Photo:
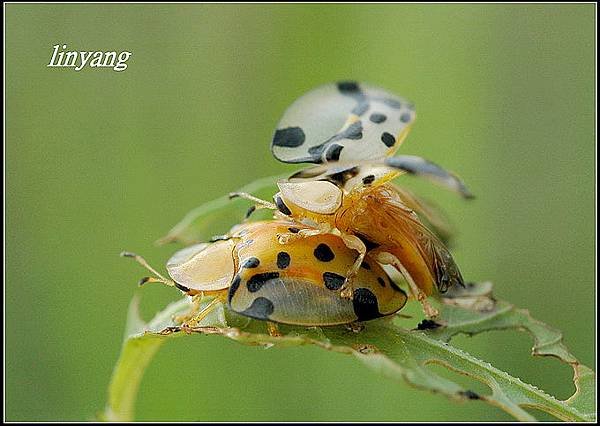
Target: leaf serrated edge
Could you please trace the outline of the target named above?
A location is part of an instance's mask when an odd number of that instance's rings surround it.
[[[566,404],[536,387],[510,375],[505,372],[494,367],[488,362],[479,359],[458,348],[449,345],[432,338],[421,332],[416,333],[404,329],[402,337],[418,335],[420,339],[426,340],[429,345],[443,351],[450,352],[487,373],[485,384],[490,387],[492,394],[488,396],[482,394],[481,399],[511,414],[521,421],[535,421],[534,417],[522,408],[535,408],[549,413],[562,420],[571,421],[589,421],[589,417],[581,413],[574,407]],[[195,333],[208,334],[218,334],[244,344],[291,346],[306,345],[311,344],[333,352],[352,355],[366,364],[369,368],[373,368],[373,364],[369,361],[375,356],[377,360],[376,365],[384,365],[413,387],[440,393],[451,399],[461,399],[456,392],[452,393],[426,387],[414,382],[408,373],[386,354],[378,352],[370,354],[364,354],[349,346],[339,345],[320,341],[306,336],[280,337],[245,332],[233,327],[224,328],[214,327],[199,327],[190,330]],[[511,400],[503,390],[503,385],[493,377],[506,381],[509,385],[518,386],[534,396],[522,395],[527,399],[518,403]],[[435,363],[463,375],[482,381],[481,379],[440,359],[429,359],[424,362],[421,356],[420,367],[424,367],[429,363]],[[387,370],[379,369],[380,374],[390,377]],[[547,403],[543,405],[535,400],[540,400]]]
[[[573,382],[575,386],[575,393],[565,401],[559,400],[552,396],[547,395],[555,400],[573,407],[569,401],[575,401],[575,396],[581,394],[581,378],[580,369],[584,368],[592,372],[585,375],[595,380],[595,373],[590,369],[582,365],[568,349],[563,341],[564,336],[560,331],[532,317],[528,309],[518,308],[509,302],[503,302],[504,306],[498,313],[484,318],[481,324],[504,320],[508,323],[503,326],[466,331],[459,328],[477,325],[475,321],[465,321],[456,326],[457,330],[448,329],[446,334],[440,336],[443,341],[449,342],[453,336],[460,334],[474,335],[491,330],[501,330],[514,329],[527,332],[532,338],[534,342],[531,351],[532,356],[554,357],[567,364],[573,368]],[[543,342],[535,329],[537,326],[555,337]],[[587,421],[597,418],[594,413],[583,413],[577,409],[580,420]],[[538,390],[534,385],[529,385]]]

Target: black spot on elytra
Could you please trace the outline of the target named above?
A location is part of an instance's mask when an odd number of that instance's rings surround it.
[[[228,293],[228,302],[231,303],[232,298],[239,287],[241,281],[241,277],[238,275],[236,275],[233,280],[230,286]]]
[[[368,175],[362,178],[362,180],[363,184],[368,185],[369,185],[375,180],[375,176],[373,175]]]
[[[395,109],[399,109],[401,106],[401,102],[397,100],[389,98],[385,99],[383,99],[383,102],[388,106]]]
[[[380,317],[382,316],[379,311],[377,298],[371,291],[365,288],[358,288],[353,291],[353,305],[354,311],[359,321],[364,321]]]
[[[288,127],[290,128],[280,129],[276,130],[272,142],[274,146],[288,147],[292,148],[300,146],[304,143],[305,139],[305,135],[303,130],[299,127]]]
[[[332,290],[337,290],[341,288],[344,283],[346,279],[342,276],[338,274],[331,272],[324,272],[323,277],[324,283],[327,289]]]
[[[249,317],[262,320],[268,320],[270,315],[274,312],[274,306],[272,302],[268,299],[264,297],[257,297],[252,303],[250,307],[240,313]]]
[[[392,147],[395,143],[396,141],[394,137],[394,136],[387,132],[384,132],[381,137],[382,142],[388,147]]]
[[[475,392],[470,390],[466,390],[464,391],[459,391],[458,394],[466,397],[471,400],[478,400],[482,398]]]
[[[189,292],[190,290],[189,288],[180,284],[176,282],[174,282],[176,288],[180,289],[180,290],[185,292]]]
[[[354,140],[361,139],[363,136],[362,131],[363,129],[361,121],[356,121],[349,126],[335,137],[335,140],[342,139],[349,139]]]
[[[403,113],[400,117],[400,121],[404,123],[407,123],[411,121],[411,114],[409,113]]]
[[[296,234],[300,232],[300,229],[295,227],[289,227],[288,229],[290,233]]]
[[[266,273],[262,273],[254,275],[248,280],[246,284],[249,292],[256,292],[268,281],[274,279],[279,278],[279,272],[268,272]]]
[[[324,262],[328,262],[334,259],[336,257],[331,249],[327,244],[321,243],[315,248],[314,253],[315,258],[316,258],[320,261]]]
[[[255,257],[250,257],[252,258],[249,258],[243,263],[242,268],[246,268],[249,269],[258,267],[260,263],[260,261],[259,259]]]
[[[417,330],[422,330],[435,329],[441,326],[441,324],[435,322],[435,321],[427,319],[423,319],[417,326]]]
[[[384,114],[376,113],[372,113],[369,118],[371,122],[379,124],[380,123],[384,122],[387,118]]]
[[[339,133],[336,134],[323,143],[322,144],[313,146],[308,149],[308,153],[311,158],[304,161],[307,162],[322,163],[322,159],[323,153],[329,151],[329,147],[333,142],[344,139],[358,140],[363,137],[362,129],[363,130],[361,121],[356,121]]]
[[[356,92],[359,92],[360,90],[358,83],[354,81],[343,81],[337,83],[337,87],[339,91],[345,94]]]
[[[371,268],[370,264],[365,261],[364,260],[361,264],[361,267],[367,270],[370,270]]]
[[[276,206],[280,212],[286,215],[291,215],[291,211],[289,209],[285,204],[280,196],[277,195],[274,200],[276,205]]]
[[[342,150],[345,147],[341,146],[343,145],[333,144],[327,150],[325,155],[326,161],[338,161]]]
[[[288,267],[290,263],[291,258],[289,254],[283,251],[278,253],[277,258],[277,265],[279,269],[284,269]]]
[[[384,279],[380,277],[378,277],[377,280],[380,286],[385,288],[386,286]]]

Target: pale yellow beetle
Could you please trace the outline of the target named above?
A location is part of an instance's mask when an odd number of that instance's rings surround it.
[[[278,323],[309,326],[325,326],[351,323],[357,321],[365,321],[395,313],[405,305],[407,298],[406,294],[369,255],[364,258],[356,275],[354,293],[351,300],[340,297],[346,272],[354,263],[358,254],[347,247],[340,237],[330,234],[306,237],[283,245],[278,242],[278,235],[288,232],[297,233],[310,229],[286,220],[273,220],[247,223],[234,227],[227,238],[216,242],[199,244],[180,250],[169,259],[166,266],[170,279],[165,278],[152,268],[140,257],[131,253],[124,254],[134,258],[153,273],[156,277],[144,278],[142,282],[157,281],[176,287],[196,299],[196,309],[179,320],[192,327],[220,302],[225,302],[231,310],[248,317]],[[198,302],[203,295],[214,296],[214,301],[199,312]]]

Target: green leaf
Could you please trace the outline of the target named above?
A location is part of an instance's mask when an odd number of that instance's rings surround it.
[[[196,327],[183,331],[172,319],[173,315],[183,313],[191,306],[187,298],[171,304],[146,325],[137,315],[137,298],[132,301],[127,324],[128,333],[109,388],[109,401],[102,419],[128,421],[133,419],[134,399],[145,367],[160,345],[168,339],[193,333],[219,335],[244,344],[280,347],[304,345],[314,345],[325,350],[346,354],[353,357],[377,373],[398,381],[404,381],[417,388],[442,394],[454,400],[480,400],[501,409],[524,422],[536,419],[523,408],[537,408],[565,421],[595,421],[595,373],[579,363],[562,342],[562,337],[559,332],[532,318],[527,312],[503,301],[495,301],[491,296],[491,284],[483,283],[454,291],[440,302],[440,315],[437,324],[427,323],[422,324],[437,327],[425,330],[408,330],[399,326],[393,317],[367,322],[359,333],[347,327],[302,327],[280,326],[282,337],[267,335],[265,322],[250,320],[231,312],[220,306]],[[538,389],[447,343],[455,335],[461,333],[474,334],[497,329],[527,330],[534,338],[533,355],[554,356],[574,367],[576,393],[566,401],[559,400]],[[490,387],[490,394],[480,395],[446,378],[440,376],[427,367],[432,363],[480,381]]]
[[[115,367],[108,391],[108,402],[104,412],[97,415],[100,420],[125,422],[134,420],[134,411],[135,401],[141,380],[146,368],[156,352],[166,340],[164,335],[169,335],[174,330],[179,330],[179,327],[171,328],[176,325],[173,321],[174,317],[188,312],[192,306],[188,298],[170,304],[156,315],[150,322],[146,323],[139,316],[139,297],[134,297],[130,304],[125,328],[126,332],[120,356]],[[226,326],[223,306],[219,306],[210,313],[199,325],[203,326],[208,325],[222,327]],[[172,336],[182,335],[180,332]]]

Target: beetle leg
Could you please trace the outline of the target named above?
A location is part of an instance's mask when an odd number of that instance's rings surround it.
[[[282,335],[278,328],[277,324],[270,321],[268,321],[267,324],[267,330],[270,336],[273,337],[281,337]]]
[[[353,323],[344,324],[344,327],[348,330],[354,333],[358,333],[362,331],[364,329],[364,325],[357,322],[351,322]]]
[[[364,243],[357,236],[349,234],[343,234],[342,232],[341,237],[346,246],[351,249],[356,250],[359,254],[355,262],[346,275],[346,280],[343,286],[342,286],[340,295],[344,298],[348,299],[352,299],[353,295],[353,291],[352,280],[357,274],[366,254],[367,249]]]
[[[326,223],[321,223],[318,228],[314,229],[302,229],[298,232],[294,233],[289,232],[277,234],[278,240],[280,244],[287,244],[299,239],[314,236],[331,233],[333,233],[330,225]]]
[[[192,297],[192,305],[191,309],[187,313],[180,315],[173,316],[173,322],[183,324],[185,323],[196,315],[200,310],[200,306],[203,295],[201,294],[197,294]]]
[[[260,199],[248,193],[242,192],[233,192],[229,194],[229,199],[238,198],[243,198],[254,202],[255,204],[249,207],[245,214],[244,218],[241,223],[247,222],[255,211],[262,209],[268,209],[277,211],[277,206],[273,203]]]
[[[326,233],[319,229],[303,229],[296,233],[281,233],[277,235],[280,244],[288,244],[296,240],[312,236],[320,235]]]
[[[194,296],[193,301],[194,304],[191,311],[186,314],[174,318],[175,323],[176,322],[182,323],[182,328],[190,328],[197,327],[199,323],[221,303],[225,300],[226,292],[224,292],[215,296],[207,305],[200,309],[201,301],[204,295],[200,294]]]
[[[124,251],[119,254],[123,257],[128,257],[133,259],[139,264],[146,269],[155,275],[155,277],[145,277],[140,280],[139,285],[142,285],[149,282],[160,282],[168,286],[174,287],[176,286],[174,281],[166,278],[149,265],[147,261],[143,257],[131,252]]]
[[[416,284],[406,269],[398,259],[393,254],[386,252],[378,252],[376,258],[377,262],[394,266],[404,277],[409,285],[410,291],[414,298],[420,302],[423,308],[425,315],[429,318],[436,317],[440,312],[428,303],[427,297]]]

